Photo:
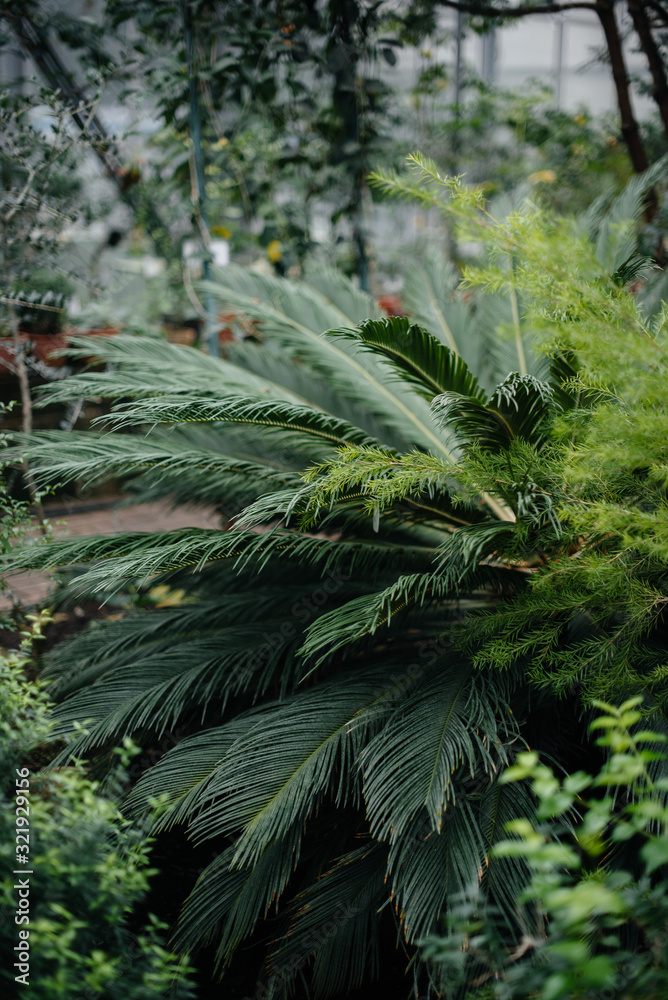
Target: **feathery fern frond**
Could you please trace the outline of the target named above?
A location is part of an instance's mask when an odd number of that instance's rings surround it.
[[[440,172],[434,161],[417,152],[409,155],[407,161],[411,173],[400,175],[394,171],[378,170],[369,174],[369,181],[371,185],[395,197],[404,198],[453,213],[457,211],[457,205],[465,205],[470,208],[481,208],[484,204],[484,196],[481,188],[467,188],[459,177],[449,177]],[[453,206],[453,194],[457,202]]]

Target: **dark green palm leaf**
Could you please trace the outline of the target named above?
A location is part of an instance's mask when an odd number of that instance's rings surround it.
[[[544,438],[546,418],[554,407],[554,394],[551,386],[529,375],[511,374],[496,388],[487,403],[478,398],[455,392],[447,392],[435,398],[431,406],[439,423],[447,427],[452,427],[462,442],[490,450],[508,449],[513,441],[520,439],[538,443]]]
[[[364,792],[372,833],[380,839],[395,842],[401,839],[421,815],[437,833],[441,829],[449,803],[456,801],[456,782],[453,776],[461,768],[473,776],[492,772],[505,757],[504,744],[515,729],[509,706],[497,687],[490,689],[483,674],[473,675],[472,668],[453,654],[444,653],[427,671],[419,687],[395,712],[381,732],[374,737],[362,753],[361,759],[364,775]],[[396,760],[404,761],[399,771],[395,765]]]
[[[312,885],[297,896],[287,911],[288,928],[269,957],[268,973],[280,981],[290,983],[296,969],[310,957],[314,957],[312,982],[315,996],[322,999],[343,994],[357,987],[367,978],[373,979],[378,972],[378,929],[377,908],[387,895],[386,881],[387,853],[383,845],[372,843],[352,851],[340,858]]]
[[[484,396],[475,378],[459,355],[445,346],[424,329],[403,317],[393,317],[382,320],[367,320],[354,329],[339,329],[331,332],[336,336],[346,338],[361,345],[362,349],[386,359],[396,376],[418,390],[423,397],[431,401],[434,396],[447,392],[455,392],[484,401]]]

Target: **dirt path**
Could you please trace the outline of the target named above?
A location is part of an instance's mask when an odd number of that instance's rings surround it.
[[[79,536],[99,534],[109,535],[129,531],[162,531],[186,527],[214,528],[219,525],[216,513],[198,508],[180,507],[173,511],[165,504],[151,503],[122,508],[110,505],[85,507],[73,504],[69,512],[61,506],[54,508],[45,507],[45,513],[53,525],[55,537]],[[14,603],[20,603],[27,607],[44,604],[52,585],[48,573],[20,573],[7,579],[9,589],[0,593],[0,607],[9,608]]]

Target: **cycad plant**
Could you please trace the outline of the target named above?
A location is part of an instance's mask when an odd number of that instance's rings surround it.
[[[378,183],[434,201],[488,251],[484,268],[466,272],[466,282],[489,293],[487,301],[460,295],[454,272],[439,259],[409,275],[406,300],[418,320],[382,317],[373,301],[333,272],[314,272],[306,285],[226,268],[215,288],[220,299],[253,320],[258,341],[235,345],[224,361],[160,342],[118,336],[94,347],[109,369],[85,373],[47,388],[48,400],[99,395],[115,401],[104,434],[36,434],[24,448],[40,483],[125,476],[138,497],[218,505],[223,527],[54,541],[15,557],[15,567],[79,566],[77,590],[102,596],[131,583],[165,583],[182,595],[180,603],[106,622],[56,649],[47,666],[66,752],[103,759],[105,749],[128,734],[151,752],[126,808],[140,815],[158,793],[169,800],[157,828],[181,827],[212,854],[184,906],[175,941],[186,950],[210,943],[222,974],[245,938],[263,943],[264,956],[254,973],[265,995],[279,995],[307,973],[316,996],[339,996],[375,974],[383,948],[401,945],[418,984],[423,972],[410,955],[458,893],[478,884],[502,915],[512,942],[514,899],[526,876],[522,860],[489,854],[508,819],[533,811],[524,785],[498,783],[499,770],[528,744],[567,765],[586,747],[586,698],[593,692],[644,686],[661,707],[661,553],[647,554],[652,529],[663,516],[661,466],[635,378],[652,387],[654,412],[661,413],[661,319],[650,328],[616,274],[598,262],[590,239],[571,222],[555,223],[531,206],[503,220],[487,212],[481,194],[442,177],[419,159],[422,185],[387,176]],[[621,415],[626,429],[620,473],[609,467]],[[74,354],[90,356],[91,344],[73,342]],[[632,503],[641,518],[630,541]]]

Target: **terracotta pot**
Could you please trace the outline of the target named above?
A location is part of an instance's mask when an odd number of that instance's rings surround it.
[[[397,294],[386,294],[378,297],[377,300],[378,304],[382,307],[389,316],[401,316],[405,315],[400,298]]]
[[[187,346],[192,346],[196,340],[197,330],[187,327],[165,327],[166,337],[169,343]]]
[[[36,360],[47,364],[51,367],[62,367],[66,359],[63,357],[54,357],[53,352],[61,350],[66,346],[66,339],[62,334],[52,335],[44,335],[34,334],[29,337],[31,344],[31,351],[32,355]]]

